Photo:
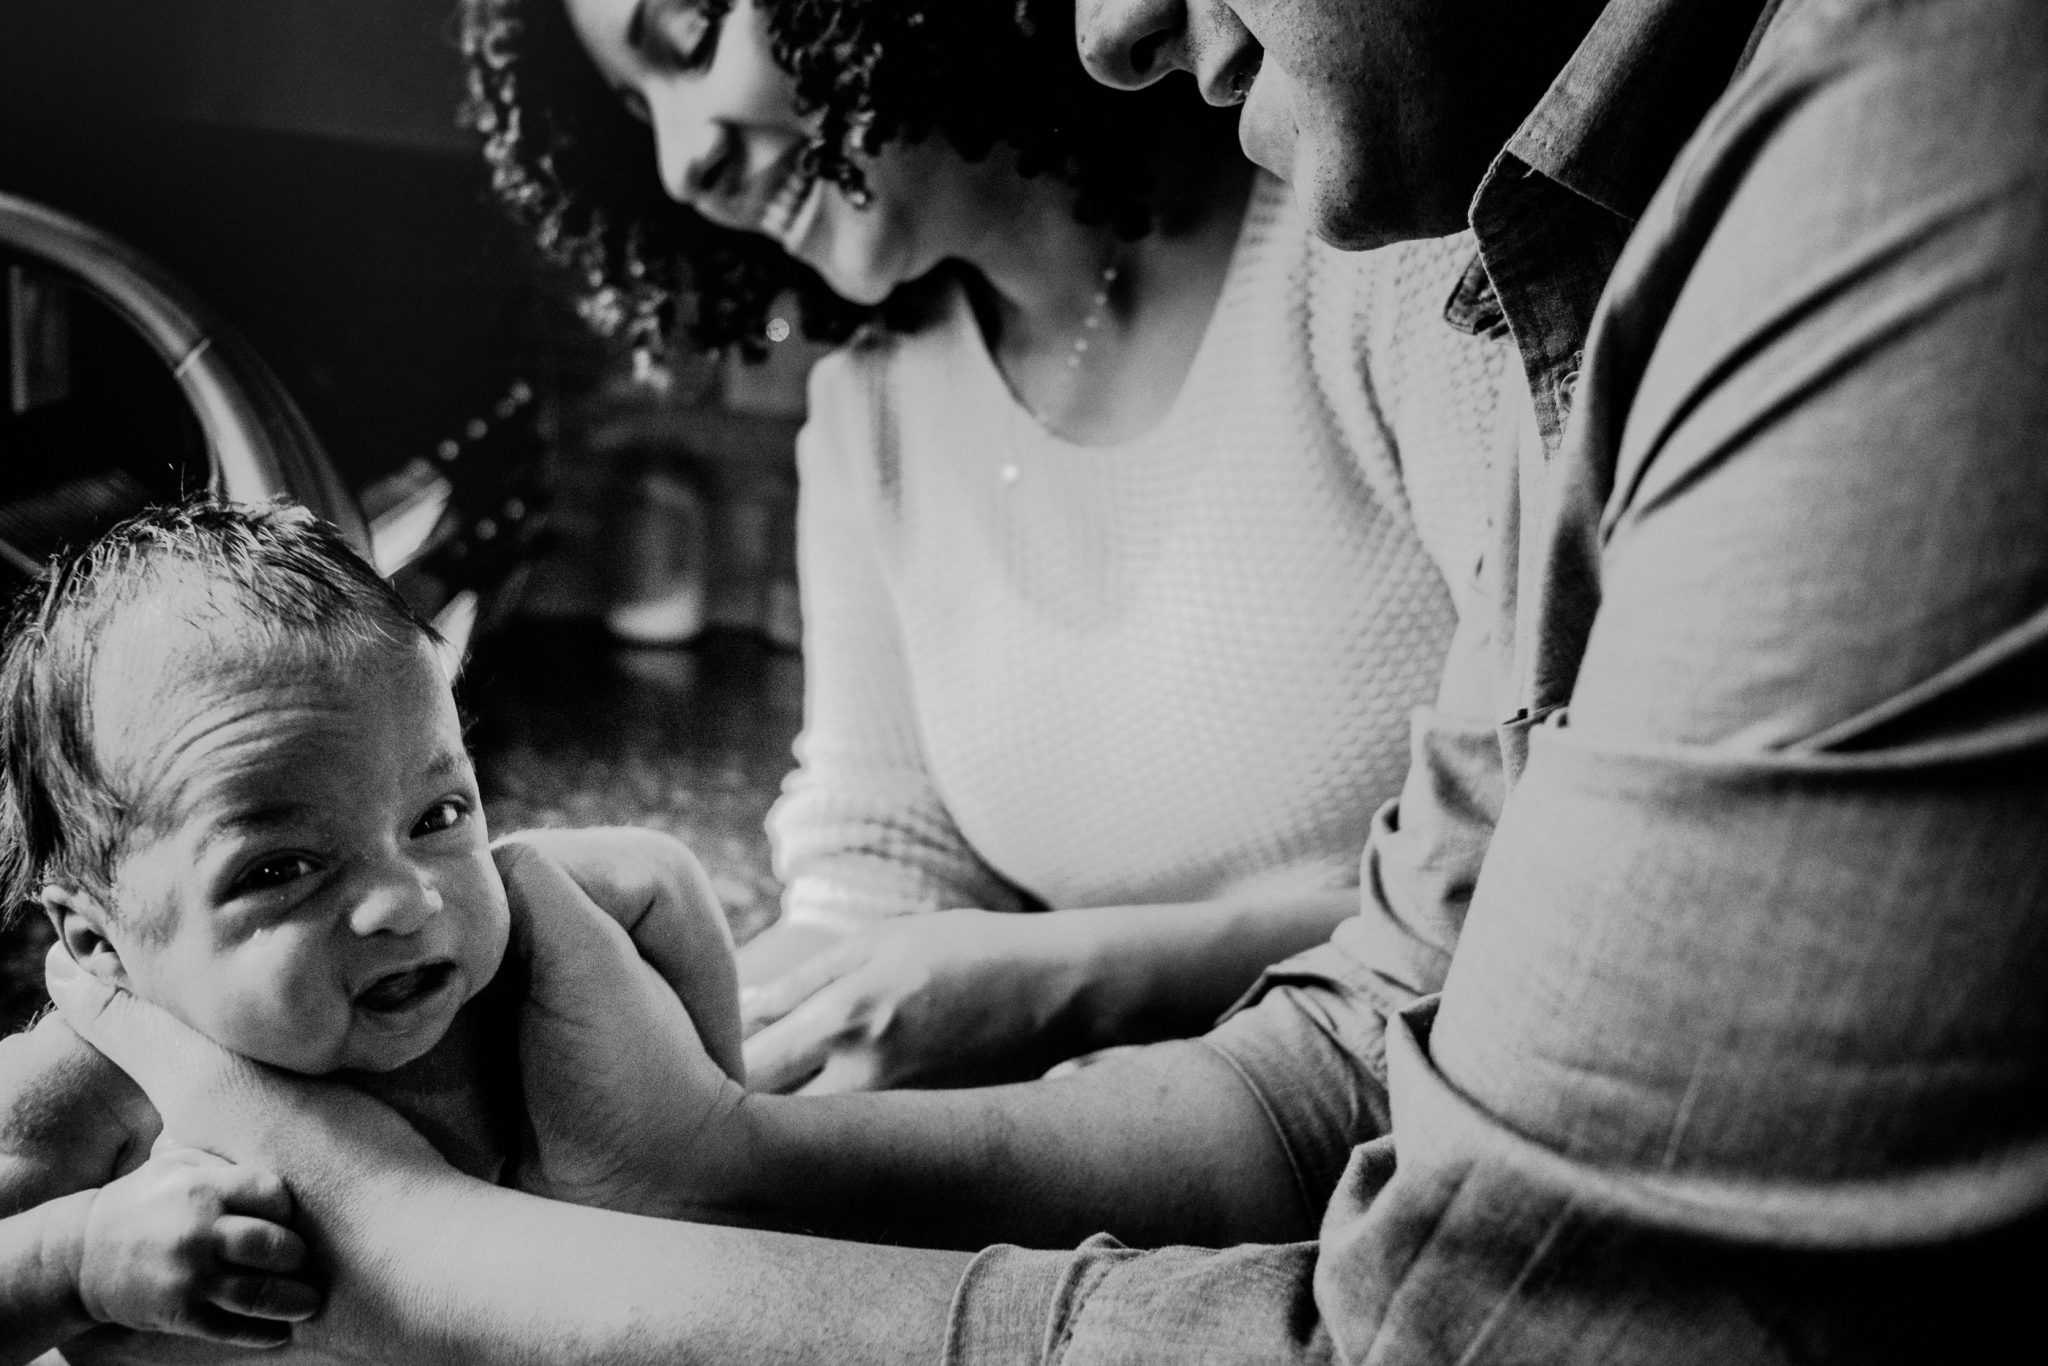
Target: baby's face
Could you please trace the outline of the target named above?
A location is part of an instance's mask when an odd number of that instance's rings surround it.
[[[509,916],[450,688],[424,647],[362,650],[354,661],[265,668],[214,651],[169,651],[97,673],[93,697],[98,749],[129,790],[148,794],[154,818],[133,834],[113,877],[115,916],[105,932],[133,989],[233,1050],[294,1071],[389,1070],[419,1057],[441,1039],[460,1007],[495,975],[507,943]]]

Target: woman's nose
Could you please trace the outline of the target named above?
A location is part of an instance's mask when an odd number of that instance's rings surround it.
[[[1189,69],[1184,52],[1187,16],[1184,0],[1079,0],[1075,9],[1077,47],[1083,64],[1097,81],[1120,88],[1137,89],[1152,83],[1174,69]]]
[[[444,909],[442,895],[422,873],[408,866],[396,865],[381,873],[357,902],[350,914],[350,929],[360,937],[379,934],[406,935],[414,933]]]
[[[666,193],[677,202],[700,208],[713,191],[718,179],[719,165],[726,151],[727,136],[722,125],[697,111],[683,90],[672,89],[648,93],[649,115],[655,141],[658,175]]]

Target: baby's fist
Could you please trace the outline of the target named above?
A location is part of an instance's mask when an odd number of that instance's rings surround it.
[[[305,1261],[305,1243],[286,1226],[292,1202],[280,1179],[163,1137],[158,1141],[147,1163],[97,1191],[87,1214],[77,1282],[80,1301],[93,1320],[137,1329],[197,1337],[243,1347],[278,1346],[290,1340],[290,1323],[310,1318],[319,1306],[319,1293],[294,1275]]]

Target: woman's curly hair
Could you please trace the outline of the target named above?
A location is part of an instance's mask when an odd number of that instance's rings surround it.
[[[765,237],[718,227],[667,198],[656,173],[652,131],[628,113],[583,51],[561,0],[463,0],[462,44],[468,70],[467,121],[483,135],[495,190],[551,257],[578,272],[586,288],[581,311],[603,333],[625,332],[635,347],[657,350],[673,339],[696,349],[759,353],[770,306],[785,290],[795,291],[809,336],[837,343],[869,320],[909,327],[918,313],[902,291],[878,309],[849,304]],[[1075,216],[1135,239],[1151,229],[1151,160],[1169,126],[1201,117],[1183,99],[1107,91],[1088,78],[1073,51],[1072,0],[761,0],[776,60],[794,76],[799,111],[818,119],[810,155],[815,170],[858,201],[866,194],[860,161],[890,142],[942,135],[966,158],[979,161],[1000,144],[1014,149],[1021,174],[1053,176],[1075,188]],[[728,10],[732,0],[699,0],[714,18]]]

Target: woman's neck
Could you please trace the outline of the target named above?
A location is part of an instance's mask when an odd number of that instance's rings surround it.
[[[987,286],[975,300],[988,349],[1021,403],[1045,428],[1080,444],[1114,444],[1149,431],[1166,413],[1180,392],[1217,302],[1245,213],[1253,174],[1232,145],[1173,167],[1173,195],[1158,230],[1134,242],[1121,241],[1106,227],[1084,225],[1073,218],[1071,189],[1045,177],[991,176],[991,199],[1000,193],[1009,203],[989,215],[987,230],[959,254]]]

